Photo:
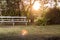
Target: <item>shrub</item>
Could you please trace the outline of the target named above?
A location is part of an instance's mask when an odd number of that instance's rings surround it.
[[[36,24],[40,26],[40,25],[45,26],[47,22],[48,21],[44,18],[45,19],[38,19],[36,22]]]
[[[50,25],[51,24],[60,24],[60,9],[58,8],[53,8],[49,10],[46,14],[46,16],[45,14],[46,19],[51,19],[46,22]]]

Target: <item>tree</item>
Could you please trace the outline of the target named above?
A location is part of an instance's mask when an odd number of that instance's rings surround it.
[[[47,20],[48,18],[49,20],[47,22],[47,24],[60,24],[60,9],[56,8],[52,8],[54,9],[51,9],[47,12],[45,16]]]
[[[0,12],[1,10],[0,15],[2,15],[2,13],[6,13],[6,9],[7,11],[6,6],[7,5],[6,0],[0,0]]]
[[[22,7],[21,11],[23,12],[23,15],[27,16],[28,20],[31,20],[31,22],[35,21],[33,20],[34,18],[33,17],[33,13],[32,15],[31,9],[36,0],[33,1],[33,4],[32,1],[33,0],[24,0],[26,1],[22,0],[21,0],[20,4],[22,5],[21,9]],[[24,1],[29,2],[27,4],[23,2],[26,2]]]
[[[55,9],[57,5],[57,0],[54,0],[55,4]]]
[[[2,13],[2,15],[9,16],[21,16],[20,12],[19,5],[20,0],[6,0],[7,5],[6,8],[7,9],[6,12]]]

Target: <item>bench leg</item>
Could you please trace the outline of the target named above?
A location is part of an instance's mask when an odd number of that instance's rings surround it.
[[[13,26],[14,28],[14,24],[15,24],[13,21]]]
[[[2,23],[1,21],[0,25],[4,24]]]
[[[27,26],[27,23],[24,24]]]

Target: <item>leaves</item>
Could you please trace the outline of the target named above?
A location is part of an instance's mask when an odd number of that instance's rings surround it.
[[[49,9],[51,10],[47,12],[45,16],[47,20],[48,19],[50,20],[48,22],[51,24],[60,24],[60,9],[56,8],[52,8],[54,9]]]

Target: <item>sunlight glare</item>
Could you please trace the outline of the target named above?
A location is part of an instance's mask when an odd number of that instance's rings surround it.
[[[39,1],[36,1],[33,6],[33,9],[38,10],[39,9],[41,5],[40,5]]]
[[[28,31],[26,30],[22,30],[22,34],[23,36],[28,34]]]
[[[58,4],[57,7],[60,7],[60,2],[56,3]]]

